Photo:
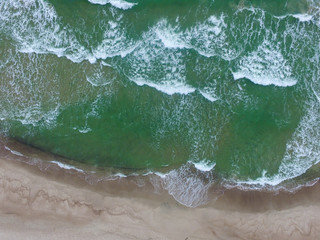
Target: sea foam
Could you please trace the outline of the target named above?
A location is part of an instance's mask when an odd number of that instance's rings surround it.
[[[133,80],[137,85],[141,86],[146,85],[164,93],[169,95],[178,94],[187,94],[191,93],[195,91],[195,88],[192,87],[182,83],[171,81],[166,82],[158,84],[157,83],[149,82],[141,80],[135,80],[137,79]]]
[[[295,14],[291,15],[295,18],[296,18],[301,22],[306,22],[312,20],[313,16],[305,13],[306,14]]]
[[[200,93],[203,97],[211,102],[214,102],[218,100],[218,99],[214,93],[212,92],[214,91],[209,91],[211,92],[203,90],[199,90]]]
[[[13,154],[21,157],[25,156],[23,154],[17,151],[13,150],[10,148],[6,146],[5,145],[5,149],[11,152]]]
[[[175,24],[170,23],[165,19],[160,20],[153,28],[158,38],[162,41],[163,45],[167,48],[186,49],[193,49],[199,54],[203,56],[208,57],[218,56],[226,60],[230,60],[235,58],[239,54],[230,46],[226,40],[226,34],[225,34],[227,26],[224,21],[224,15],[217,17],[213,15],[204,21],[196,23],[187,29],[182,29],[178,20],[178,18]]]
[[[12,1],[4,1],[0,3],[0,12],[1,26],[9,32],[13,39],[18,42],[19,51],[23,53],[53,54],[59,57],[65,57],[76,64],[86,60],[93,64],[99,59],[104,59],[116,56],[124,57],[129,53],[134,50],[136,43],[128,40],[124,29],[121,24],[121,13],[114,13],[114,21],[109,21],[101,26],[104,32],[103,39],[96,47],[88,49],[82,43],[77,40],[76,33],[68,25],[64,26],[54,7],[48,2],[41,0],[27,0],[24,2],[18,2]],[[126,2],[113,0],[112,3],[120,7],[120,3],[124,3],[123,8],[132,4],[125,5]],[[13,8],[17,12],[13,15],[10,13]]]
[[[170,195],[172,195],[175,200],[184,205],[190,207],[196,207],[205,204],[209,200],[208,195],[208,191],[214,182],[214,179],[211,171],[201,171],[201,174],[192,172],[190,167],[190,163],[189,163],[182,166],[178,169],[170,171],[165,177],[161,179],[161,184],[164,189],[167,190]]]
[[[291,139],[286,146],[286,151],[283,159],[279,167],[277,175],[269,175],[265,169],[262,173],[262,176],[256,179],[248,179],[244,181],[238,179],[235,184],[250,189],[261,189],[261,187],[266,186],[281,187],[280,184],[287,180],[295,178],[303,174],[314,165],[320,162],[320,148],[318,143],[320,139],[320,135],[318,130],[320,126],[320,104],[317,102],[311,102],[307,105],[308,111],[299,124]]]
[[[90,3],[103,5],[108,4],[110,4],[115,7],[121,9],[126,10],[131,8],[136,5],[136,3],[132,3],[122,0],[88,0]]]
[[[50,161],[50,162],[55,164],[59,166],[61,168],[68,170],[75,170],[79,172],[83,173],[84,171],[71,165],[63,163],[56,161]]]
[[[233,76],[235,80],[246,78],[256,84],[265,86],[272,85],[282,87],[286,87],[296,85],[297,81],[292,75],[291,68],[286,61],[282,55],[280,50],[278,46],[273,46],[269,41],[265,40],[258,48],[257,50],[244,57],[240,60],[238,65],[237,70],[233,71]]]
[[[197,169],[203,172],[207,172],[213,170],[216,164],[214,164],[216,163],[208,160],[203,160],[198,162],[189,161],[189,163],[192,163],[196,169]]]

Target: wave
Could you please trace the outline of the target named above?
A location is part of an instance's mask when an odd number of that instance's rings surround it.
[[[214,170],[215,164],[207,161],[201,161],[197,163],[190,161],[178,168],[166,172],[150,171],[143,173],[136,173],[126,174],[122,172],[119,172],[108,175],[104,175],[103,179],[98,179],[97,182],[115,180],[123,178],[133,177],[137,180],[131,180],[141,187],[145,186],[147,180],[152,184],[155,193],[159,193],[165,190],[178,202],[183,205],[192,208],[207,204],[211,199],[210,191],[216,187],[229,189],[232,188],[238,188],[244,190],[255,190],[259,191],[263,190],[272,191],[276,191],[281,190],[291,192],[304,186],[308,185],[314,181],[307,182],[302,184],[288,185],[282,184],[287,180],[291,179],[291,177],[286,178],[278,174],[272,177],[267,176],[267,172],[263,171],[262,176],[256,179],[248,180],[244,181],[238,180],[227,179],[223,181],[219,180]],[[63,169],[70,170],[75,170],[80,173],[89,174],[77,167],[57,161],[50,161]],[[220,193],[215,193],[216,198]],[[88,176],[88,180],[92,181],[92,179]]]
[[[127,63],[126,67],[120,70],[124,72],[128,79],[140,86],[146,85],[164,93],[169,95],[178,94],[189,94],[197,91],[205,98],[211,102],[215,102],[218,98],[214,91],[214,87],[195,87],[187,83],[186,84],[187,72],[185,57],[184,59],[185,54],[184,50],[195,49],[191,44],[187,43],[185,38],[188,34],[184,32],[179,32],[180,27],[171,28],[166,19],[161,19],[156,25],[152,27],[142,35],[141,44],[137,44],[134,50],[127,55],[123,60]],[[192,41],[191,37],[188,41]]]
[[[132,3],[122,0],[88,0],[90,3],[103,5],[108,4],[110,4],[115,7],[121,9],[126,10],[131,8],[136,5],[136,3]]]
[[[203,160],[198,162],[188,161],[188,162],[193,164],[195,168],[203,172],[205,172],[212,171],[214,168],[216,164],[214,164],[216,163],[208,160]]]
[[[285,184],[288,180],[297,178],[303,175],[313,166],[320,162],[320,148],[318,144],[320,136],[317,130],[320,126],[320,104],[316,101],[310,101],[306,107],[308,110],[296,130],[287,144],[285,153],[277,174],[271,175],[265,170],[262,173],[261,177],[254,179],[240,180],[242,179],[225,179],[222,184],[227,188],[234,187],[247,190],[256,190],[269,189],[273,191],[279,190],[292,191],[309,183],[299,183],[288,185]],[[216,163],[204,160],[197,162],[190,161],[178,169],[169,171],[163,175],[163,187],[179,202],[187,206],[197,206],[205,203],[209,189],[216,183],[215,171],[214,168]],[[183,191],[189,192],[191,195],[183,194]],[[199,170],[194,173],[193,168]],[[195,187],[194,192],[189,189]],[[199,198],[194,197],[199,193]],[[197,189],[200,185],[202,190]],[[186,201],[181,199],[187,199]]]
[[[139,80],[135,79],[131,81],[135,82],[138,86],[141,86],[146,85],[155,89],[159,91],[169,95],[178,94],[186,95],[195,91],[195,88],[192,87],[182,83],[173,81],[170,81],[158,84],[157,83],[149,82],[143,80]]]
[[[162,41],[163,45],[167,48],[188,49],[193,49],[199,54],[203,56],[208,57],[218,56],[224,59],[229,61],[237,57],[240,54],[230,46],[226,40],[226,36],[227,26],[224,20],[224,16],[223,14],[219,17],[212,15],[206,20],[202,22],[198,22],[196,25],[192,26],[185,30],[182,30],[178,21],[174,27],[165,19],[160,20],[155,26],[154,30],[158,38]]]
[[[139,41],[129,40],[123,26],[121,13],[113,13],[114,19],[105,23],[102,27],[104,32],[102,42],[95,47],[88,48],[75,37],[76,33],[70,26],[62,26],[62,22],[54,8],[51,4],[42,0],[28,0],[23,3],[11,0],[0,3],[2,26],[20,44],[19,48],[21,52],[30,53],[48,53],[57,55],[59,57],[63,56],[74,62],[78,63],[87,60],[93,64],[99,59],[111,58],[117,56],[125,57],[136,49],[140,43],[153,42],[153,39],[143,39]],[[204,21],[198,22],[183,30],[181,27],[178,18],[175,25],[169,24],[167,19],[162,19],[148,30],[157,34],[155,35],[146,33],[145,35],[155,37],[161,40],[164,48],[192,49],[202,56],[209,57],[218,56],[228,61],[236,59],[240,53],[234,46],[229,44],[228,37],[228,25],[225,20],[225,14],[218,16],[211,15]],[[113,2],[132,4],[121,0],[90,0],[90,2],[97,4],[116,4]],[[298,18],[302,21],[308,21],[311,16],[304,14],[296,14],[291,15]],[[10,12],[11,8],[17,11],[13,17]],[[84,36],[85,39],[90,36]]]
[[[24,53],[51,53],[60,57],[64,56],[75,62],[80,62],[84,57],[89,55],[89,54],[69,31],[60,26],[60,20],[53,6],[47,2],[42,0],[36,1],[38,0],[15,1],[11,0],[9,1],[2,1],[0,5],[2,25],[2,29],[5,29],[14,40],[17,41],[19,50]],[[13,16],[10,12],[14,9],[16,13]]]
[[[301,22],[307,22],[311,20],[312,20],[313,16],[314,15],[310,15],[305,13],[303,14],[296,14],[290,15],[293,17],[297,19]]]
[[[280,184],[290,179],[293,179],[304,174],[313,166],[320,162],[320,148],[318,144],[320,137],[318,129],[320,128],[320,106],[318,102],[311,102],[307,105],[308,111],[302,119],[291,139],[286,146],[286,151],[278,170],[278,173],[274,175],[269,175],[265,169],[262,173],[262,176],[256,179],[248,179],[244,181],[240,180],[235,181],[230,185],[239,186],[246,189],[260,189],[267,186],[271,186],[277,188],[284,188]],[[227,182],[231,182],[227,180]]]
[[[290,66],[287,62],[282,55],[279,46],[274,46],[270,41],[265,40],[258,48],[257,50],[240,59],[239,64],[238,62],[237,70],[233,71],[233,76],[235,80],[246,78],[256,84],[265,86],[272,85],[283,87],[292,86],[296,84],[297,80],[293,76],[292,71]]]
[[[9,151],[13,154],[18,156],[23,157],[24,155],[18,151],[13,150],[7,146],[4,147],[4,148]]]
[[[2,10],[1,13],[5,23],[11,27],[7,30],[13,29],[12,35],[19,43],[20,52],[27,53],[47,53],[54,54],[59,57],[63,56],[76,63],[86,60],[93,64],[99,59],[105,59],[119,56],[126,62],[133,65],[135,69],[125,73],[129,80],[136,82],[139,86],[147,85],[167,94],[179,93],[186,94],[194,92],[196,88],[186,84],[186,69],[182,49],[193,49],[199,54],[206,57],[218,56],[227,61],[235,60],[240,53],[227,44],[227,26],[223,13],[218,17],[213,15],[203,21],[182,31],[178,19],[175,26],[170,25],[167,19],[163,19],[158,22],[147,31],[142,34],[142,38],[138,40],[131,40],[122,26],[122,14],[115,14],[114,20],[109,21],[103,25],[103,38],[97,46],[90,49],[86,48],[77,39],[74,32],[68,26],[62,27],[61,21],[53,7],[48,3],[41,0],[27,0],[28,4],[18,3],[11,1],[6,1],[0,9],[8,9],[13,8],[18,9],[17,14],[12,18],[8,11]],[[240,60],[237,68],[233,73],[234,79],[246,78],[259,85],[293,86],[298,82],[292,75],[290,67],[278,49],[266,41],[255,51]],[[100,84],[99,75],[87,77],[88,82],[95,86],[105,85],[103,80]],[[215,95],[199,89],[201,95],[212,102],[217,99]],[[161,76],[152,76],[149,70],[166,73]],[[37,22],[36,27],[29,28],[31,22]],[[104,0],[95,0],[95,3],[106,4]],[[156,63],[158,58],[160,63]],[[36,7],[40,3],[40,7]]]
[[[195,165],[192,163],[188,163],[175,170],[171,170],[159,179],[155,179],[154,177],[150,176],[150,180],[154,187],[156,192],[160,191],[159,187],[166,190],[176,201],[185,206],[190,207],[195,207],[206,204],[209,200],[209,190],[212,186],[214,182],[214,176],[212,171],[200,171],[202,170],[195,171],[190,167]]]
[[[320,148],[318,144],[320,139],[320,135],[318,130],[320,127],[320,107],[319,102],[311,102],[306,104],[307,112],[300,122],[300,123],[293,135],[292,140],[287,144],[287,148],[284,159],[279,169],[280,174],[283,176],[293,178],[299,176],[307,171],[311,167],[316,164],[320,162]]]
[[[0,3],[0,12],[2,23],[1,28],[6,30],[11,37],[18,43],[18,48],[21,53],[53,54],[59,57],[65,57],[75,63],[79,63],[86,60],[93,64],[99,59],[103,59],[118,56],[124,57],[135,49],[135,43],[126,39],[126,34],[123,27],[119,25],[122,15],[120,14],[115,14],[114,21],[108,21],[103,26],[104,34],[104,38],[96,48],[90,49],[86,48],[76,37],[76,31],[69,26],[63,26],[61,19],[52,5],[42,0],[29,0],[21,2],[11,0]],[[13,9],[17,12],[13,15],[10,13]],[[83,37],[88,38],[88,36]]]
[[[26,125],[30,125],[37,126],[39,123],[46,126],[47,127],[54,127],[56,124],[56,120],[60,113],[60,106],[57,106],[57,107],[47,111],[44,111],[42,107],[39,105],[35,106],[27,107],[23,109],[19,108],[13,109],[9,111],[5,109],[4,109],[0,113],[1,115],[6,117],[3,119],[9,119],[12,121],[19,121],[21,124]]]
[[[60,57],[64,57],[75,63],[87,61],[93,70],[85,72],[85,78],[92,86],[97,87],[109,85],[121,74],[139,86],[148,86],[168,95],[179,94],[185,95],[195,93],[211,102],[217,101],[221,97],[216,94],[214,78],[215,72],[207,69],[210,73],[205,83],[199,83],[192,79],[186,78],[191,71],[186,59],[191,55],[203,56],[207,62],[211,61],[215,64],[216,58],[225,62],[232,70],[234,80],[245,78],[258,85],[267,86],[287,87],[296,85],[298,81],[294,75],[293,63],[287,60],[282,48],[276,42],[269,39],[270,33],[261,36],[261,44],[245,55],[233,45],[228,44],[228,25],[225,15],[211,16],[184,29],[178,19],[173,23],[169,23],[169,19],[164,18],[158,21],[135,38],[128,37],[127,29],[123,27],[126,23],[121,12],[113,8],[112,19],[100,24],[102,34],[101,39],[90,47],[76,37],[77,32],[68,25],[63,26],[62,20],[52,5],[42,0],[27,0],[25,1],[1,1],[0,6],[0,26],[16,41],[18,50],[22,53],[52,54]],[[277,186],[286,180],[294,178],[306,172],[310,167],[319,162],[318,158],[320,151],[316,143],[319,142],[320,137],[317,133],[320,113],[316,102],[307,106],[309,110],[296,130],[286,148],[286,152],[277,174],[270,176],[266,169],[258,179],[232,180],[234,184],[250,186],[248,188],[262,187],[268,185]],[[208,199],[208,190],[215,182],[215,163],[204,160],[199,162],[193,161],[187,163],[180,168],[163,173],[157,172],[149,174],[160,177],[160,185],[180,203],[190,207],[198,206],[205,203]],[[0,119],[8,118],[19,121],[23,124],[37,124],[43,120],[48,126],[55,123],[60,111],[60,105],[56,104],[51,110],[44,111],[40,103],[42,99],[36,98],[33,101],[9,113],[2,109]],[[89,0],[93,4],[110,4],[118,8],[125,9],[132,8],[135,4],[119,0]],[[311,21],[314,15],[294,14],[301,22]],[[84,134],[94,130],[86,127],[73,129]],[[52,162],[63,168],[70,169],[75,167]],[[112,65],[102,61],[112,57]],[[115,177],[125,177],[123,173],[117,173]],[[34,96],[34,92],[31,88],[30,95]],[[11,9],[16,10],[13,16]],[[15,74],[23,74],[21,70]],[[86,40],[89,35],[83,35]],[[218,92],[228,91],[223,89]],[[50,98],[48,102],[54,100]]]
[[[84,172],[83,170],[75,167],[71,165],[63,163],[56,161],[50,161],[50,162],[55,164],[59,166],[61,168],[68,170],[75,170],[82,173]]]
[[[218,100],[219,99],[214,92],[214,90],[209,88],[204,88],[206,89],[199,90],[200,93],[203,97],[211,102],[214,102]]]
[[[67,163],[62,160],[51,160],[47,162],[45,160],[41,160],[33,150],[25,153],[14,147],[10,147],[5,145],[5,149],[15,156],[14,159],[22,161],[29,164],[38,166],[41,170],[45,171],[50,170],[52,164],[64,170],[70,170],[75,171],[80,174],[79,176],[84,178],[89,184],[96,184],[105,181],[116,181],[122,178],[126,178],[130,177],[130,181],[136,183],[138,187],[144,187],[147,180],[153,187],[155,193],[160,193],[164,190],[168,192],[176,201],[185,206],[194,208],[206,204],[212,200],[213,195],[209,195],[212,189],[215,193],[214,196],[216,197],[220,194],[213,189],[218,186],[221,192],[222,188],[239,188],[245,190],[267,190],[276,191],[281,189],[285,191],[293,191],[302,186],[298,185],[287,187],[281,184],[284,180],[288,180],[290,178],[284,178],[278,174],[273,177],[268,177],[265,170],[261,177],[253,180],[243,181],[230,179],[225,181],[220,181],[214,167],[214,162],[205,160],[197,162],[190,161],[175,169],[164,172],[152,171],[148,171],[144,173],[132,173],[126,174],[122,171],[115,169],[110,169],[105,172],[96,172],[86,168],[79,167],[79,164],[75,165]],[[52,156],[42,156],[46,159],[52,159]],[[26,146],[22,147],[26,152]],[[300,171],[301,175],[304,172]]]

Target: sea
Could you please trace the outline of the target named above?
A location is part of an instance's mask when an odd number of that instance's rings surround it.
[[[156,176],[160,179],[153,185],[162,187],[180,203],[191,208],[207,203],[209,188],[238,188],[243,190],[270,191],[286,190],[292,191],[320,178],[320,1],[316,0],[95,0],[0,0],[0,129],[1,135],[79,164],[105,170],[110,175],[110,168],[120,178],[131,176]],[[53,161],[61,167],[73,168],[66,163]],[[7,147],[11,152],[23,154]]]

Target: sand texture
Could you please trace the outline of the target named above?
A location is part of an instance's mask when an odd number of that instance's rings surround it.
[[[319,239],[320,233],[320,197],[318,185],[291,196],[279,196],[274,201],[265,197],[261,201],[261,194],[257,197],[248,197],[249,193],[231,192],[217,201],[202,207],[194,208],[186,208],[165,197],[158,195],[154,197],[143,196],[139,197],[133,194],[115,193],[111,194],[84,183],[78,184],[60,175],[52,176],[32,166],[6,159],[0,159],[0,239],[4,240],[23,239],[93,239],[172,239],[176,240],[211,239],[284,239]],[[282,201],[289,201],[287,205]]]

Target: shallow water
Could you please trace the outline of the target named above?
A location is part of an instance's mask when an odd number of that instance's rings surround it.
[[[199,188],[205,191],[215,180],[233,185],[243,184],[247,186],[262,187],[266,185],[276,186],[285,180],[300,176],[319,162],[320,87],[319,82],[320,3],[316,1],[235,1],[215,0],[205,1],[170,0],[163,1],[85,0],[51,1],[39,0],[1,0],[0,5],[0,100],[0,127],[4,134],[41,149],[87,164],[100,167],[114,167],[133,172],[160,172],[169,174],[167,188],[169,192],[183,183],[191,183],[180,190],[182,195],[189,189]],[[198,170],[192,170],[194,165]]]

